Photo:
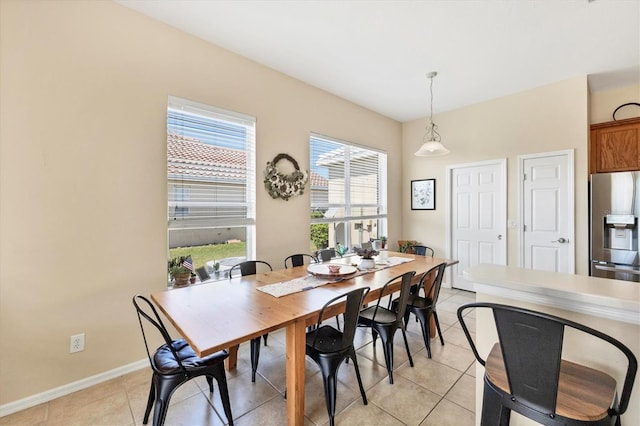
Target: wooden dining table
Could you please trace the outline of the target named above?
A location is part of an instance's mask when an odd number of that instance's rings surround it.
[[[388,258],[398,257],[409,258],[410,261],[361,275],[357,273],[338,282],[332,282],[309,290],[278,297],[256,290],[262,286],[291,280],[308,275],[307,266],[303,266],[186,287],[167,290],[151,294],[151,298],[171,323],[199,356],[203,357],[224,349],[231,349],[231,355],[235,358],[239,344],[281,328],[286,328],[286,365],[287,419],[288,425],[304,425],[305,349],[306,327],[315,323],[319,312],[326,302],[336,296],[360,287],[370,287],[365,303],[376,301],[385,283],[395,277],[409,271],[416,271],[418,276],[440,263],[453,264],[457,261],[401,253],[389,252]],[[359,256],[332,259],[331,263],[350,265],[359,261]],[[337,315],[345,309],[342,305],[336,305],[330,315]],[[393,292],[399,290],[400,280],[387,290]],[[236,362],[232,358],[231,367]]]

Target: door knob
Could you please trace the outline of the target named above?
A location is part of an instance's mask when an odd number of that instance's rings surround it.
[[[500,235],[502,234],[498,235],[498,240],[502,240],[502,235]]]
[[[556,240],[550,242],[553,242],[564,243],[568,242],[568,240],[564,238],[561,237]]]

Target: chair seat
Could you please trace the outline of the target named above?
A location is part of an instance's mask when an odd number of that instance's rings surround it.
[[[206,367],[224,361],[229,355],[226,350],[220,351],[203,358],[198,357],[197,355],[184,339],[175,339],[172,344],[185,368],[190,369],[201,367]],[[181,373],[180,368],[169,347],[164,343],[155,353],[153,359],[154,365],[160,374],[167,375]]]
[[[344,342],[344,334],[338,330],[330,326],[323,326],[306,334],[306,340],[307,348],[313,347],[314,337],[315,339],[315,348],[313,348],[313,352],[319,352],[322,354],[332,354],[341,351],[350,346],[353,342]]]
[[[375,322],[381,324],[391,324],[396,322],[397,313],[382,307],[378,307],[376,313],[375,310],[377,306],[372,306],[360,311],[360,315],[359,322],[365,321],[369,322],[373,321],[374,311],[375,313],[375,318]]]
[[[606,373],[562,359],[560,370],[559,385],[557,399],[556,414],[571,419],[583,421],[596,421],[607,417],[608,411],[616,397],[616,380]],[[495,385],[503,391],[510,394],[509,387],[500,346],[496,342],[487,358],[485,368],[487,378]]]
[[[432,300],[427,298],[421,297],[414,295],[410,295],[407,304],[407,308],[415,307],[416,308],[425,309],[433,305],[433,304]]]

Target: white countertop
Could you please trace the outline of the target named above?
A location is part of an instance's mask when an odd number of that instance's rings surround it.
[[[499,265],[482,264],[463,270],[463,277],[474,283],[477,292],[499,296],[506,296],[519,300],[536,303],[572,311],[640,325],[640,283],[570,274],[526,269]]]

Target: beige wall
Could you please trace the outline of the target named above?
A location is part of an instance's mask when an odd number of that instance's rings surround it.
[[[482,103],[435,115],[433,120],[438,124],[444,145],[452,151],[450,155],[430,159],[420,158],[413,155],[422,142],[425,119],[403,123],[403,205],[402,238],[416,239],[435,248],[437,255],[446,255],[445,206],[445,169],[450,165],[502,158],[508,158],[508,206],[507,219],[521,224],[518,208],[518,155],[569,149],[574,149],[575,183],[575,224],[576,246],[575,257],[576,273],[588,276],[588,188],[587,149],[589,124],[611,121],[611,115],[617,106],[629,102],[640,102],[640,84],[599,92],[589,93],[586,75]],[[410,180],[426,178],[437,178],[436,211],[411,211],[408,207],[410,203]],[[519,229],[508,229],[508,265],[517,266],[519,261]],[[631,106],[620,110],[616,118],[620,119],[640,116],[640,108]]]
[[[413,156],[422,142],[425,120],[403,123],[403,207],[402,238],[414,239],[433,247],[437,255],[446,256],[446,240],[445,171],[447,166],[503,158],[507,159],[508,194],[507,219],[520,223],[518,207],[518,155],[570,149],[574,149],[575,171],[575,187],[576,273],[588,274],[587,199],[587,180],[588,96],[587,77],[583,76],[456,110],[434,115],[434,122],[438,124],[443,143],[452,153],[448,155],[429,159]],[[436,211],[410,211],[410,180],[436,178]],[[517,229],[508,229],[507,252],[508,265],[517,266],[519,261],[519,238]],[[437,109],[437,98],[433,103]]]
[[[613,120],[612,115],[616,108],[624,104],[632,102],[640,103],[640,85],[632,85],[606,91],[598,92],[593,92],[591,95],[590,104],[591,108],[590,115],[590,123],[593,124],[611,121]],[[640,107],[636,106],[626,106],[616,113],[616,120],[635,117],[640,117]]]
[[[310,131],[388,151],[389,169],[401,170],[401,124],[149,19],[115,3],[104,1],[25,1],[1,0],[0,5],[0,266],[0,405],[144,359],[144,349],[130,297],[137,293],[148,294],[166,287],[166,97],[173,95],[257,117],[257,255],[278,267],[289,253],[309,250],[309,193],[286,202],[268,197],[261,179],[266,162],[282,151],[291,154],[305,169],[309,168],[308,142]],[[389,206],[400,206],[401,175],[389,175]],[[86,332],[86,351],[69,355],[69,335]],[[400,217],[396,209],[389,218],[390,234],[400,234]]]

